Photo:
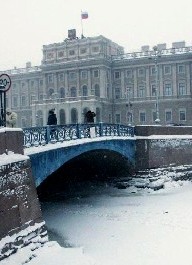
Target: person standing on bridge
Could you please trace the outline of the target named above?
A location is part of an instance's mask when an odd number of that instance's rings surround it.
[[[95,113],[89,110],[89,112],[88,110],[86,114],[85,115],[85,119],[86,123],[94,123],[94,117],[97,115]]]
[[[6,127],[10,127],[11,128],[16,127],[17,118],[17,114],[10,109],[6,109]]]
[[[49,110],[48,121],[47,120],[47,125],[57,125],[57,118],[55,112],[54,114],[54,109],[50,109],[52,110]]]

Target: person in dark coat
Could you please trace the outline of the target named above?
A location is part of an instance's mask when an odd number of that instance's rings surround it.
[[[50,109],[52,110],[49,110],[48,121],[47,120],[47,125],[57,125],[57,118],[55,112],[54,114],[54,109]]]
[[[88,110],[86,114],[85,115],[85,119],[87,123],[94,123],[94,117],[97,115],[95,113],[89,110],[89,112]]]

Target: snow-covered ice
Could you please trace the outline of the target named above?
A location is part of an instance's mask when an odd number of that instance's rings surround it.
[[[18,253],[3,261],[1,261],[1,265],[22,265],[26,263],[30,265],[40,265],[44,264],[49,265],[128,265],[178,265],[185,264],[187,265],[192,263],[192,213],[191,209],[192,193],[192,183],[189,181],[175,181],[166,179],[164,188],[156,191],[149,188],[142,189],[131,186],[126,189],[118,189],[114,187],[104,187],[92,194],[87,191],[84,195],[71,198],[66,201],[44,202],[42,206],[43,213],[48,229],[53,231],[61,237],[65,238],[66,244],[71,247],[62,247],[57,243],[53,241],[47,243],[42,247],[35,251],[31,251],[31,246],[19,250]]]

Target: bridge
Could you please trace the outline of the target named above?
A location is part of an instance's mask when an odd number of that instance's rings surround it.
[[[90,160],[90,167],[95,163],[99,167],[113,171],[115,171],[114,174],[124,166],[132,172],[140,170],[168,166],[171,164],[178,165],[191,164],[192,160],[191,158],[192,151],[191,126],[184,127],[180,126],[128,126],[117,124],[95,123],[97,124],[72,124],[66,125],[25,128],[23,129],[24,137],[24,146],[25,154],[30,157],[33,175],[35,179],[36,186],[39,186],[46,178],[68,162],[77,159],[82,161],[86,159]],[[103,168],[103,162],[105,165]]]
[[[68,162],[74,160],[89,160],[89,164],[88,166],[93,168],[93,163],[98,165],[98,171],[102,164],[105,160],[105,167],[102,167],[103,172],[110,171],[114,174],[118,174],[117,170],[121,171],[124,163],[131,170],[135,164],[135,150],[134,127],[116,124],[97,123],[99,124],[72,124],[61,126],[51,126],[27,128],[23,128],[24,136],[24,142],[25,152],[30,158],[32,167],[33,175],[35,179],[36,186],[39,186],[46,178]]]

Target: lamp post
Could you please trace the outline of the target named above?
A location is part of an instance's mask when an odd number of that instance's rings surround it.
[[[155,75],[156,91],[156,116],[155,123],[158,124],[160,123],[159,110],[159,87],[158,80],[159,82],[158,78],[159,80],[158,71],[158,64],[157,60],[159,56],[159,54],[158,47],[156,46],[153,47],[154,52],[154,56],[155,56],[154,60],[155,64]]]
[[[128,125],[131,125],[131,114],[132,116],[131,109],[132,103],[130,101],[130,88],[128,87],[126,88],[126,92],[127,102],[126,107],[128,107],[127,113],[128,119]]]

